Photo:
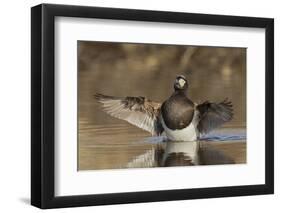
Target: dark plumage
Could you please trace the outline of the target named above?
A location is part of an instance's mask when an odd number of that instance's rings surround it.
[[[197,139],[200,135],[205,134],[214,129],[231,120],[233,116],[233,112],[232,103],[226,99],[219,103],[214,103],[206,101],[198,105],[194,103],[189,99],[187,94],[188,88],[188,82],[184,76],[178,76],[175,81],[174,86],[175,91],[163,104],[157,103],[143,97],[118,97],[108,96],[96,93],[95,98],[102,104],[104,111],[114,117],[124,120],[145,130],[148,131],[154,135],[159,135],[165,132],[168,138],[172,140],[179,140],[192,141]]]
[[[165,123],[168,128],[174,130],[178,129],[182,129],[189,125],[193,118],[194,114],[194,105],[192,101],[188,99],[185,95],[180,92],[175,92],[171,97],[162,104],[161,108],[161,112],[163,119]]]
[[[208,132],[220,126],[224,123],[231,120],[233,116],[233,114],[232,103],[226,99],[226,100],[223,101],[217,104],[215,103],[211,103],[208,101],[198,105],[197,108],[200,114],[199,120],[198,127],[199,132],[203,134]]]

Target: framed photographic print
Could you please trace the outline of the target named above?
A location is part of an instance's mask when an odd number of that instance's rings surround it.
[[[269,18],[246,17],[108,8],[43,4],[31,8],[31,21],[32,57],[31,70],[32,81],[31,201],[32,205],[42,208],[52,208],[175,200],[268,194],[274,192],[274,84],[274,20]]]

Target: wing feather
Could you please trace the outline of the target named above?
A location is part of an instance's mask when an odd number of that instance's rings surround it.
[[[233,107],[231,102],[226,99],[226,100],[223,101],[219,103],[212,103],[207,101],[203,103],[198,105],[197,108],[200,114],[198,126],[198,129],[201,134],[205,134],[216,128],[229,121],[233,118]]]
[[[136,126],[149,132],[154,135],[158,135],[162,133],[163,129],[161,124],[159,120],[159,116],[161,104],[151,101],[143,97],[124,97],[126,98],[109,96],[101,94],[96,94],[95,97],[98,102],[101,103],[103,110],[110,115],[116,118],[124,120]]]

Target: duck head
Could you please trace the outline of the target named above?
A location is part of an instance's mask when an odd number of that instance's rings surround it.
[[[188,89],[188,83],[186,78],[184,77],[186,76],[180,75],[179,74],[176,78],[176,79],[174,83],[174,87],[175,91],[184,91]]]

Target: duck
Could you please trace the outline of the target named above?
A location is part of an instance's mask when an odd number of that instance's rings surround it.
[[[96,101],[100,104],[104,112],[105,112],[111,116],[128,122],[133,125],[151,133],[152,136],[160,136],[165,134],[169,141],[196,141],[213,130],[232,120],[234,114],[232,102],[227,99],[227,98],[220,102],[210,102],[208,100],[198,104],[194,102],[190,99],[188,94],[189,88],[189,83],[184,75],[177,75],[174,84],[174,92],[163,103],[156,102],[142,96],[130,97],[132,96],[122,97],[118,97],[106,95],[100,93],[96,93],[95,96]]]

